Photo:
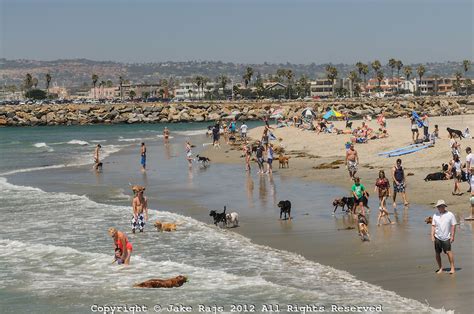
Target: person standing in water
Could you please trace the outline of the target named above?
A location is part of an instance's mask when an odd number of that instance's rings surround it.
[[[133,213],[133,217],[131,222],[132,226],[132,231],[134,234],[138,226],[139,232],[143,232],[145,223],[148,219],[148,214],[147,199],[143,195],[145,188],[136,186],[133,190],[135,194],[134,198],[132,202]]]
[[[382,218],[385,218],[391,225],[391,221],[386,206],[386,199],[390,197],[390,185],[389,181],[385,176],[384,170],[380,170],[378,179],[376,180],[375,187],[375,191],[373,192],[378,192],[379,200],[380,201],[379,208],[379,213],[377,223],[378,226],[380,226],[380,222]]]
[[[402,162],[402,160],[401,159],[397,159],[396,164],[392,169],[393,189],[393,207],[396,208],[396,199],[397,193],[401,194],[404,201],[404,206],[408,206],[409,203],[408,203],[406,195],[406,178],[403,167],[401,166]]]
[[[168,143],[169,141],[169,137],[170,133],[168,128],[166,126],[163,131],[163,134],[165,143]]]
[[[94,153],[94,168],[95,170],[99,170],[100,158],[100,153],[101,145],[99,144],[97,144]]]
[[[359,162],[359,157],[357,152],[354,147],[354,144],[351,144],[349,149],[346,152],[345,164],[346,164],[351,179],[354,179],[357,172],[357,166]]]
[[[142,170],[145,171],[146,169],[146,147],[144,142],[141,143],[141,148],[140,152],[141,156],[141,160]]]
[[[121,250],[122,254],[120,258],[123,262],[125,265],[129,265],[130,261],[131,254],[133,250],[133,248],[132,244],[128,241],[128,237],[122,232],[113,227],[108,228],[108,233],[113,239],[115,248],[117,249],[117,248]]]
[[[441,252],[447,254],[450,265],[450,274],[455,274],[454,257],[451,248],[451,246],[455,238],[455,231],[457,222],[454,214],[446,210],[447,206],[443,200],[439,200],[435,206],[438,210],[438,213],[435,213],[432,218],[431,239],[434,245],[438,267],[437,274],[441,274],[443,271],[441,257]]]
[[[193,167],[192,166],[192,160],[193,162],[192,153],[192,149],[191,151],[192,146],[189,141],[186,141],[185,149],[186,151],[186,159],[188,162],[189,168]]]

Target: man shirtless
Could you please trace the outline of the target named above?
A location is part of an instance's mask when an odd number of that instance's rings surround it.
[[[97,144],[95,149],[94,156],[94,170],[99,170],[100,158],[100,153],[101,145],[99,144]]]
[[[165,143],[168,143],[169,141],[169,137],[170,133],[168,128],[166,127],[165,126],[163,133]]]
[[[146,188],[142,187],[136,190],[136,194],[132,202],[133,213],[133,217],[131,222],[132,226],[132,231],[134,234],[138,225],[138,227],[140,232],[143,232],[145,223],[148,219],[148,214],[147,199],[143,195],[144,189]]]
[[[142,170],[145,171],[146,169],[146,147],[144,142],[142,142],[141,145],[140,153],[141,155],[141,162],[140,162],[142,166]]]
[[[354,145],[352,143],[349,148],[346,152],[346,156],[345,163],[348,169],[349,173],[351,179],[353,179],[357,171],[357,166],[359,162],[358,152],[354,149]]]

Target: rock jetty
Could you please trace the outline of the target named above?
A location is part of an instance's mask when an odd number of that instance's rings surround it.
[[[246,102],[240,101],[230,102],[150,103],[136,103],[101,105],[80,104],[58,105],[30,105],[0,106],[0,126],[27,126],[60,125],[109,124],[196,122],[224,120],[236,118],[238,120],[258,120],[265,116],[270,114],[276,109],[282,109],[283,116],[287,118],[296,115],[305,108],[310,107],[317,113],[323,115],[329,107],[339,111],[347,111],[351,117],[355,118],[367,115],[377,115],[383,111],[387,117],[396,117],[405,116],[414,110],[418,112],[427,112],[430,116],[455,115],[474,113],[474,99],[465,97],[420,97],[407,99],[378,99],[332,100],[277,102],[260,101],[256,102]]]

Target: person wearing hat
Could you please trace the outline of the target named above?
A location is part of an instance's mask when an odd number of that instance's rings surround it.
[[[434,207],[438,209],[438,213],[435,213],[432,218],[431,239],[433,241],[436,254],[436,259],[438,266],[438,270],[435,272],[439,274],[443,272],[441,257],[442,250],[446,254],[447,254],[450,265],[450,274],[455,274],[454,257],[451,249],[451,245],[454,241],[455,237],[455,229],[457,222],[454,214],[446,210],[447,206],[444,200],[439,200]]]

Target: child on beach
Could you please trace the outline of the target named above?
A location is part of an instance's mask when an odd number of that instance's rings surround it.
[[[387,222],[390,224],[392,223],[390,219],[389,214],[386,207],[386,199],[391,196],[390,195],[390,184],[388,179],[387,179],[383,170],[379,170],[379,176],[376,181],[375,185],[375,189],[374,192],[378,192],[379,200],[380,201],[379,208],[379,213],[377,221],[377,225],[380,226],[380,222],[382,218],[386,218],[384,219],[389,221]]]
[[[368,197],[368,195],[364,186],[360,182],[360,178],[358,177],[354,177],[354,184],[351,189],[353,194],[354,200],[353,214],[356,214],[358,208],[360,207],[360,213],[362,213],[365,217],[364,198],[364,197]]]
[[[124,263],[123,259],[121,258],[122,254],[122,250],[118,247],[116,247],[115,250],[115,257],[113,262],[112,263],[112,264],[116,262],[117,262],[118,265],[120,265]]]
[[[274,154],[273,148],[273,144],[269,144],[267,150],[267,166],[268,164],[267,172],[265,173],[272,174],[272,165]]]

